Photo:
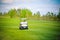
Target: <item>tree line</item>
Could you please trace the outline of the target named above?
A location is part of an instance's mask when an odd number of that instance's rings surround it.
[[[7,17],[14,18],[14,17],[18,17],[19,18],[35,19],[35,20],[60,20],[60,8],[59,8],[59,12],[56,14],[52,12],[47,12],[46,14],[41,16],[41,13],[38,11],[35,13],[34,14],[31,12],[31,10],[28,9],[17,9],[17,10],[16,9],[12,9],[7,12],[4,12],[4,13],[0,12],[0,16],[7,16]],[[33,15],[32,14],[33,14]]]

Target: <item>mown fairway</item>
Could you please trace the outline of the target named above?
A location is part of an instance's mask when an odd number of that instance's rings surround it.
[[[12,18],[0,18],[0,40],[57,40],[58,36],[57,37],[58,33],[58,29],[60,22],[59,23],[56,21],[50,21],[36,20],[28,20],[28,24],[29,28],[28,30],[19,30],[19,27],[20,19]]]

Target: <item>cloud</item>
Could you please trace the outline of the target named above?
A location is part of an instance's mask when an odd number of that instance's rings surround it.
[[[25,2],[30,3],[40,1],[45,1],[45,0],[1,0],[2,3],[15,3],[13,2],[17,3],[21,2],[24,3]],[[51,0],[47,0],[46,1],[50,1]]]
[[[2,3],[11,3],[15,0],[2,0]]]
[[[59,5],[60,7],[60,5],[52,4],[50,3],[53,1],[49,0],[2,0],[3,3],[6,3],[8,4],[9,2],[9,5],[5,5],[5,4],[4,5],[0,5],[0,9],[3,11],[8,10],[12,8],[17,8],[15,9],[21,8],[25,8],[29,9],[34,13],[38,11],[42,12],[40,13],[43,14],[44,14],[48,12],[48,11],[53,12],[57,12],[58,10],[59,7],[60,9]],[[17,4],[16,5],[16,3],[17,3]]]

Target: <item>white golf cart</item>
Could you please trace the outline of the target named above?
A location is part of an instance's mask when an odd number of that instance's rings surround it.
[[[28,25],[27,20],[26,18],[21,18],[20,26],[19,29],[28,29]]]

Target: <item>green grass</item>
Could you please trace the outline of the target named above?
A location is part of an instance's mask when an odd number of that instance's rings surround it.
[[[36,20],[28,20],[28,25],[29,29],[27,30],[19,30],[19,27],[20,19],[12,18],[0,18],[0,40],[57,40],[58,36],[57,38],[58,32],[58,28],[60,24],[60,21],[59,23],[56,21],[50,21]]]

